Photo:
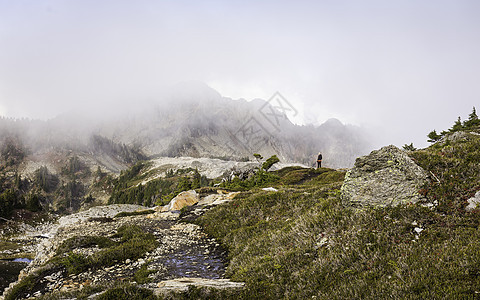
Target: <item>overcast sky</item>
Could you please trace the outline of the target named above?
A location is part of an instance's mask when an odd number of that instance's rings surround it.
[[[180,81],[197,80],[205,82],[225,96],[237,99],[269,98],[277,90],[300,111],[297,122],[319,124],[334,116],[345,123],[367,126],[383,137],[382,143],[402,144],[413,142],[418,146],[426,146],[426,135],[433,129],[441,130],[450,127],[458,116],[467,117],[473,106],[480,106],[480,1],[439,0],[357,1],[142,1],[66,0],[62,1],[24,0],[0,0],[0,114],[17,117],[50,118],[81,103],[99,103],[103,101],[130,101],[134,104],[140,98],[155,99],[162,88]]]

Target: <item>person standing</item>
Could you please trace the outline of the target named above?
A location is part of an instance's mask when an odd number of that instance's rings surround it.
[[[317,169],[320,168],[321,168],[322,158],[323,158],[321,152],[318,153],[317,162]]]

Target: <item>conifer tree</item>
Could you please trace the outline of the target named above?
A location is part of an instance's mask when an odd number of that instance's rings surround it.
[[[441,139],[442,136],[438,134],[437,134],[436,130],[434,130],[430,132],[427,137],[430,139],[426,140],[431,143],[434,143]]]
[[[474,106],[469,116],[469,119],[464,122],[464,127],[467,129],[471,129],[480,125],[480,121],[476,112],[476,108]]]
[[[454,132],[459,131],[463,129],[463,125],[462,124],[461,119],[459,116],[456,122],[455,122],[453,126],[450,130],[450,132]]]

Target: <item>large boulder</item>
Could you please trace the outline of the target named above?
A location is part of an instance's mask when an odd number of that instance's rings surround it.
[[[190,191],[185,191],[180,193],[174,198],[165,206],[163,207],[162,211],[175,211],[180,210],[184,207],[189,206],[191,206],[199,202],[199,197],[195,190],[188,190]]]
[[[427,173],[420,167],[403,151],[392,145],[381,148],[380,150],[372,151],[369,155],[357,158],[353,168],[347,172],[341,191],[343,200],[346,204],[356,206],[394,206],[409,203],[415,203],[425,198],[418,193],[427,180]]]

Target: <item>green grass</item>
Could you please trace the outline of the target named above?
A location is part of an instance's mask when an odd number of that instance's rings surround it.
[[[100,248],[104,248],[111,247],[116,244],[112,240],[106,237],[96,236],[76,236],[70,238],[66,240],[57,248],[56,252],[57,256],[77,248],[86,248],[96,246]]]
[[[411,155],[419,165],[432,174],[432,181],[425,186],[421,192],[432,201],[436,200],[440,203],[438,209],[444,213],[451,214],[458,214],[463,215],[466,204],[466,200],[473,196],[480,188],[480,137],[476,135],[470,135],[467,139],[452,142],[438,143],[426,149],[413,152]]]
[[[134,276],[134,280],[138,283],[142,284],[147,283],[148,283],[152,280],[147,276],[156,272],[155,270],[149,270],[148,268],[148,264],[145,264],[141,266],[140,269],[135,272]]]
[[[410,156],[431,174],[432,179],[421,191],[430,202],[438,201],[438,208],[426,208],[419,204],[402,206],[355,209],[344,205],[338,194],[346,172],[322,168],[317,170],[291,167],[273,172],[263,172],[246,181],[235,180],[226,184],[224,188],[243,191],[233,201],[214,207],[195,221],[210,236],[216,238],[228,252],[227,276],[233,280],[246,282],[245,288],[238,290],[217,290],[191,287],[185,292],[169,293],[164,299],[425,299],[476,299],[480,293],[480,210],[465,212],[466,200],[480,189],[480,137],[470,134],[466,139],[435,144],[426,149],[409,152]],[[116,236],[120,241],[92,256],[92,264],[108,265],[127,257],[137,257],[155,245],[153,236],[144,233],[138,226],[120,227]],[[108,288],[103,299],[155,299],[151,292],[132,286]],[[84,259],[68,253],[62,264],[66,268],[82,267]],[[149,270],[145,264],[134,276],[137,282],[148,282]],[[278,192],[262,191],[267,186],[277,187]],[[31,288],[31,278],[22,285],[24,289]],[[70,241],[77,248],[85,242]]]
[[[479,215],[475,213],[466,215],[452,215],[419,206],[372,208],[360,210],[344,207],[338,197],[338,189],[345,173],[331,170],[303,170],[293,168],[276,173],[281,178],[276,186],[281,191],[268,193],[258,190],[251,190],[237,197],[234,201],[211,210],[196,221],[208,234],[216,238],[228,249],[230,262],[226,274],[234,280],[246,282],[246,288],[230,296],[236,299],[304,299],[315,297],[322,299],[372,299],[395,298],[427,299],[438,298],[474,298],[480,290],[480,244]],[[211,292],[204,299],[219,297],[225,292]],[[418,225],[424,229],[417,240],[414,229]]]

